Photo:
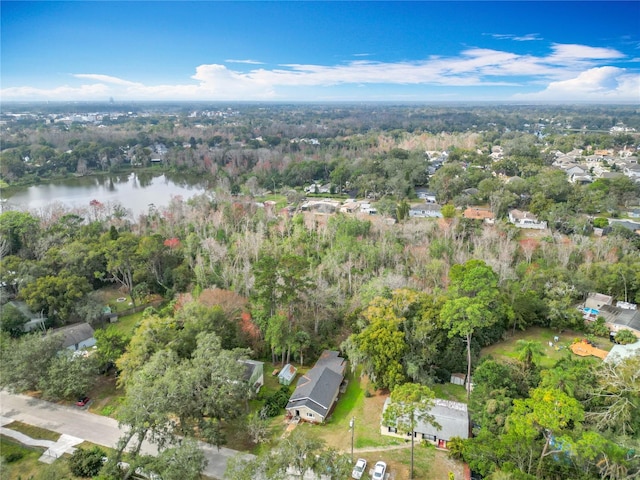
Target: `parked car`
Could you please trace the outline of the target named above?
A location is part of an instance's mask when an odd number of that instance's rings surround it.
[[[79,398],[76,404],[79,407],[83,407],[87,405],[89,403],[90,399],[88,396],[84,396],[84,397]]]
[[[361,459],[358,459],[353,469],[352,474],[352,478],[355,479],[361,479],[362,476],[366,469],[367,463],[368,462],[364,459],[359,458]]]
[[[379,461],[375,464],[372,479],[375,480],[383,480],[385,477],[386,470],[387,466],[385,462],[381,461]]]

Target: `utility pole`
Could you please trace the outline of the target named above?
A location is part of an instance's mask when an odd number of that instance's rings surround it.
[[[355,421],[355,417],[352,417],[352,418],[349,423],[349,426],[352,434],[351,437],[351,459],[353,463],[354,457],[354,439]]]

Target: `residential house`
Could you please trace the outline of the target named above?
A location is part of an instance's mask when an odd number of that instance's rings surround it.
[[[427,203],[436,203],[436,194],[427,190],[428,189],[420,188],[416,188],[415,191],[418,198],[425,201]]]
[[[442,218],[441,206],[436,204],[430,203],[423,204],[417,205],[410,207],[409,214],[410,217],[423,218]]]
[[[90,348],[96,345],[96,340],[94,337],[94,329],[87,323],[79,323],[51,330],[51,334],[58,334],[62,335],[63,339],[62,347],[73,351],[77,351]]]
[[[495,217],[491,210],[472,207],[468,207],[463,213],[464,218],[476,220],[480,220],[488,224],[494,224],[495,220]]]
[[[417,439],[430,441],[440,448],[447,448],[447,443],[451,438],[456,437],[464,439],[469,438],[470,434],[470,426],[467,405],[463,403],[440,399],[435,399],[433,405],[427,413],[432,416],[439,428],[434,426],[428,422],[418,421],[413,433],[414,437]],[[384,435],[390,435],[405,438],[411,435],[411,432],[398,432],[397,425],[385,425],[383,420],[380,432]],[[383,419],[384,417],[384,412],[391,402],[390,398],[387,398],[383,408]]]
[[[615,344],[604,359],[604,362],[611,363],[617,363],[622,360],[638,355],[640,355],[640,341],[634,343],[625,345]]]
[[[605,319],[605,323],[611,332],[617,332],[625,329],[630,331],[640,338],[640,310],[629,308],[623,308],[617,305],[603,305],[598,315]],[[625,306],[629,305],[624,302],[620,302]]]
[[[640,218],[640,207],[630,207],[628,211],[627,210],[627,215],[631,218]]]
[[[509,221],[517,227],[519,228],[538,229],[547,229],[547,222],[543,221],[539,221],[537,217],[529,212],[514,209],[514,210],[509,211]]]
[[[633,232],[637,234],[640,234],[640,223],[626,220],[610,219],[609,221],[611,226],[618,225],[632,231]]]
[[[572,174],[569,179],[570,182],[576,184],[581,185],[585,185],[593,183],[593,179],[591,175],[587,174]]]
[[[599,310],[605,305],[613,305],[613,297],[608,295],[593,292],[588,294],[584,307],[587,308]]]
[[[623,173],[632,180],[636,181],[640,181],[640,165],[636,164],[628,163],[626,167],[623,169]]]
[[[287,417],[313,423],[321,423],[327,418],[336,402],[344,376],[347,361],[339,356],[339,351],[324,350],[313,368],[299,378],[296,388],[290,398],[286,407]]]
[[[244,380],[251,386],[253,390],[257,393],[264,384],[264,364],[263,362],[247,359],[243,360],[238,360],[245,365]]]
[[[45,323],[47,321],[47,317],[44,316],[43,312],[35,313],[32,312],[24,301],[13,300],[8,303],[18,310],[27,320],[23,326],[23,331],[26,333],[36,330],[46,330]]]
[[[297,373],[297,369],[291,364],[286,364],[278,374],[278,380],[280,384],[288,386],[292,383],[295,378]]]

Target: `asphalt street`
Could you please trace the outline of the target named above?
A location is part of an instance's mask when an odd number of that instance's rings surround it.
[[[78,407],[63,406],[23,395],[15,395],[0,390],[0,415],[7,418],[60,433],[78,437],[95,444],[115,449],[118,440],[124,432],[120,429],[116,420],[106,417],[90,413]],[[221,446],[219,450],[215,447],[201,442],[201,446],[208,460],[208,464],[203,474],[216,479],[223,479],[228,459],[242,453]],[[152,444],[144,442],[142,448],[142,453],[150,455],[157,455],[157,448]]]

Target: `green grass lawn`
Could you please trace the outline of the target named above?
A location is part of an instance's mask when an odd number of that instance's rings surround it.
[[[518,358],[518,353],[516,349],[518,340],[537,341],[542,345],[544,352],[544,356],[538,360],[538,364],[543,368],[550,368],[554,366],[556,362],[565,356],[572,355],[576,358],[585,358],[575,356],[568,347],[577,339],[587,338],[584,333],[572,331],[567,331],[559,333],[551,329],[539,327],[535,327],[522,331],[518,331],[507,339],[485,348],[481,352],[481,356],[492,356],[497,359],[505,359],[510,360]],[[604,350],[610,350],[612,346],[608,338],[600,337],[595,337],[594,339],[597,346]],[[559,342],[554,342],[554,336],[559,336]],[[597,361],[601,361],[593,357],[585,357]],[[549,342],[553,342],[553,346],[549,346]]]
[[[17,479],[22,478],[26,479],[31,478],[41,470],[42,463],[38,461],[45,449],[37,447],[27,447],[12,439],[0,435],[0,451],[5,462],[0,473],[1,479]]]
[[[35,439],[48,440],[53,441],[57,441],[61,436],[59,433],[23,423],[24,422],[15,421],[4,426],[4,427],[21,433]]]
[[[122,317],[119,317],[117,322],[108,325],[107,328],[110,328],[120,332],[130,337],[132,336],[139,323],[143,317],[143,311]]]
[[[450,383],[443,384],[436,384],[431,387],[435,394],[437,398],[459,402],[463,403],[467,403],[467,397],[465,388],[463,386]]]

